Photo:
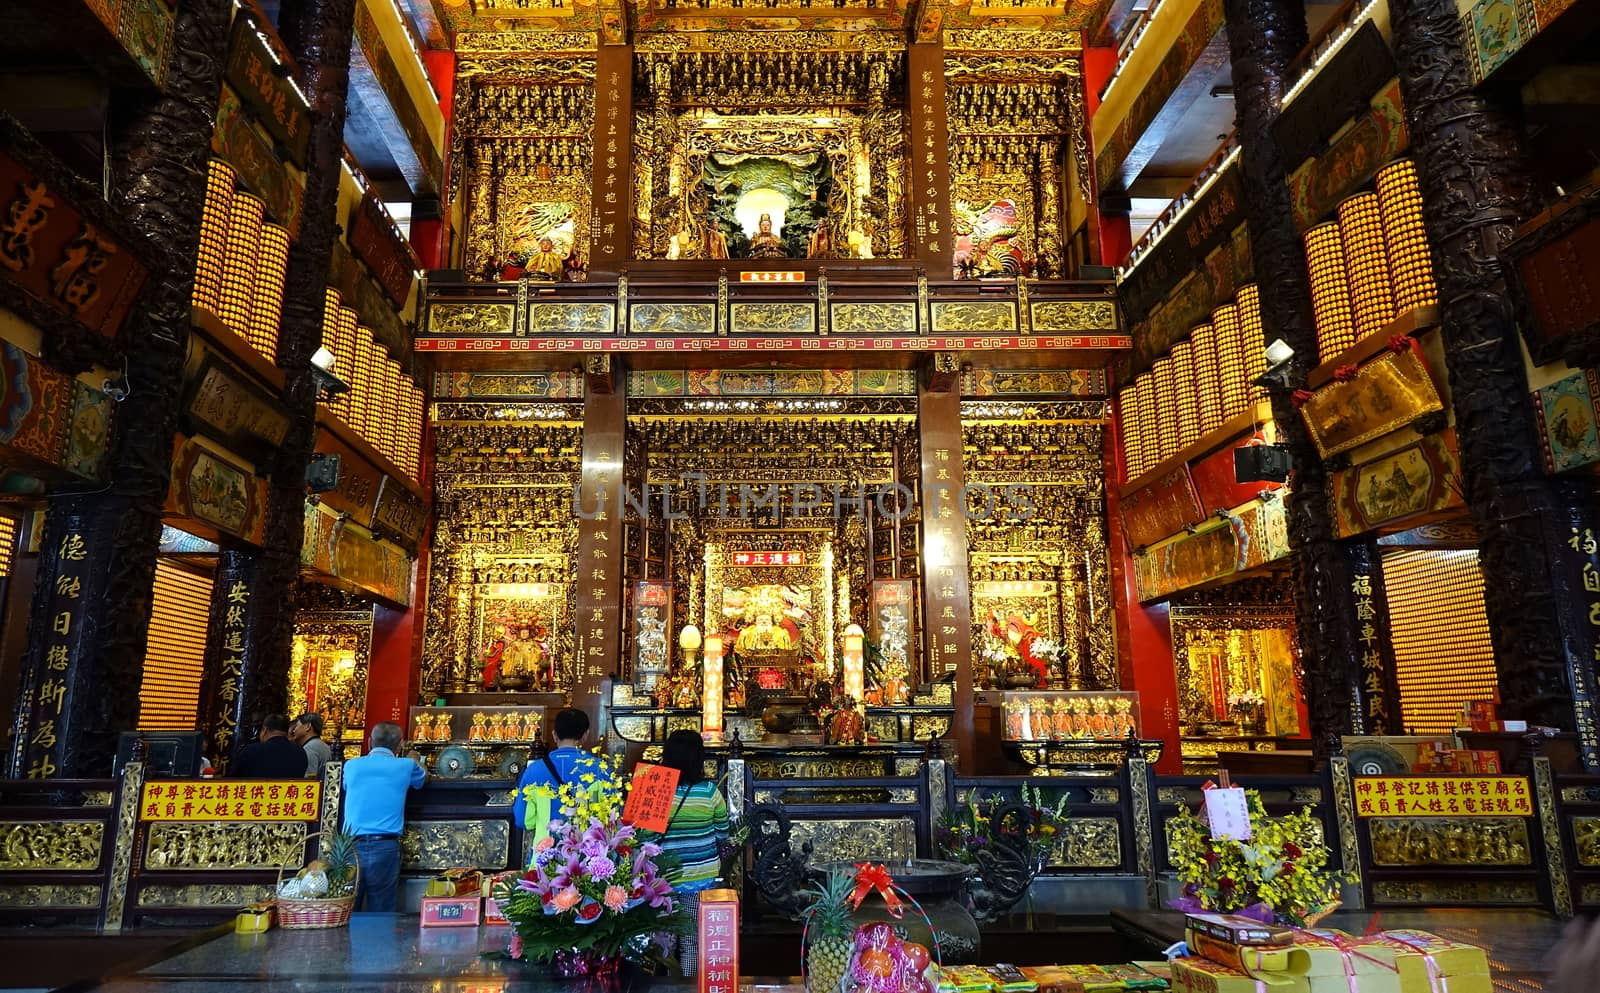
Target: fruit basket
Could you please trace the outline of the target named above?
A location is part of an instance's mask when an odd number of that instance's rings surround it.
[[[277,882],[274,888],[278,927],[286,929],[316,929],[341,927],[347,924],[355,903],[359,870],[354,837],[343,833],[320,832],[308,836],[307,841],[327,835],[327,840],[320,848],[318,857],[286,881],[282,876],[287,866],[279,868]]]
[[[802,936],[802,975],[806,993],[937,993],[941,953],[936,932],[931,920],[918,902],[894,883],[884,866],[862,863],[850,869],[832,868],[810,892],[813,902],[805,913],[805,926]],[[907,905],[921,917],[930,937],[928,946],[912,940],[898,921]],[[875,893],[882,897],[891,920],[862,921],[857,914],[865,897]]]

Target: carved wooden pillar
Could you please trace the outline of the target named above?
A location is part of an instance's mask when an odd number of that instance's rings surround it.
[[[1287,70],[1308,37],[1302,0],[1225,0],[1224,9],[1231,59],[1244,191],[1255,270],[1261,289],[1262,322],[1269,338],[1281,338],[1294,349],[1288,388],[1272,391],[1273,420],[1294,461],[1293,495],[1289,499],[1288,516],[1297,609],[1297,630],[1306,676],[1314,750],[1320,759],[1338,751],[1340,736],[1351,730],[1351,700],[1358,696],[1361,657],[1351,575],[1326,496],[1328,474],[1290,397],[1316,363],[1318,352],[1305,256],[1292,210],[1283,157],[1271,132],[1284,94],[1294,81]],[[1246,343],[1249,348],[1264,348],[1266,341]]]
[[[971,618],[968,542],[965,516],[963,446],[960,412],[959,363],[955,353],[935,353],[919,389],[920,505],[923,532],[922,574],[925,627],[932,679],[951,672],[955,673],[953,733],[956,737],[960,769],[969,774],[975,768]]]
[[[577,494],[578,550],[572,573],[576,588],[575,643],[577,655],[572,693],[572,705],[586,710],[593,721],[598,719],[602,680],[619,668],[621,651],[623,548],[622,480],[624,471],[626,403],[623,374],[609,355],[589,355],[585,361],[586,383],[581,468]],[[597,736],[605,730],[596,726]]]
[[[910,124],[910,185],[913,207],[910,240],[913,256],[926,267],[933,278],[951,278],[954,243],[949,218],[950,179],[948,165],[949,142],[945,96],[944,49],[942,40],[927,44],[914,44],[908,47],[907,107]]]
[[[1487,580],[1485,599],[1506,715],[1581,732],[1586,766],[1592,770],[1599,764],[1592,708],[1597,627],[1575,570],[1562,563],[1570,547],[1582,552],[1595,515],[1580,486],[1552,482],[1544,475],[1501,252],[1519,224],[1541,208],[1513,124],[1474,92],[1454,6],[1439,0],[1399,0],[1391,7],[1400,80],[1441,302],[1444,342],[1468,503],[1481,532],[1481,564]]]
[[[245,639],[253,658],[241,680],[239,704],[247,718],[282,709],[287,703],[294,620],[294,587],[299,574],[304,525],[307,468],[315,443],[316,387],[310,359],[320,345],[325,288],[340,227],[337,215],[355,0],[285,0],[280,9],[279,30],[301,72],[312,115],[307,154],[308,166],[300,232],[289,253],[277,364],[285,373],[283,405],[289,414],[289,429],[272,462],[264,541],[249,571]],[[214,612],[209,642],[226,635]]]
[[[169,483],[185,352],[189,336],[191,279],[198,246],[206,170],[233,5],[227,0],[183,0],[178,4],[167,84],[162,92],[132,95],[112,112],[112,202],[145,237],[159,263],[119,337],[132,390],[118,408],[105,492],[53,498],[44,528],[10,765],[12,776],[102,777],[109,775],[118,732],[135,726],[163,507]]]
[[[593,193],[594,203],[590,263],[592,269],[615,269],[631,256],[632,243],[631,220],[633,204],[633,183],[631,170],[633,125],[632,49],[630,45],[603,45],[598,49],[594,124]]]

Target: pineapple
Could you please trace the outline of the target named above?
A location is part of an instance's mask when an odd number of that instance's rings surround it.
[[[809,993],[832,993],[841,989],[851,953],[855,927],[847,901],[853,885],[849,873],[839,868],[829,872],[822,884],[809,890],[813,902],[806,912],[809,946],[806,950],[807,985]]]
[[[319,861],[325,863],[325,871],[329,882],[328,895],[333,896],[345,896],[354,891],[356,855],[355,838],[347,833],[334,833],[327,836],[322,843]]]

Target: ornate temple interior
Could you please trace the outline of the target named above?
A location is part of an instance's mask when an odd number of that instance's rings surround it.
[[[1072,811],[1012,891],[976,870],[968,901],[986,926],[1019,908],[1108,929],[1107,908],[1154,913],[1185,897],[1184,816],[1215,785],[1245,784],[1267,818],[1312,817],[1344,912],[1485,908],[1566,917],[1600,910],[1600,738],[1593,707],[1600,621],[1600,407],[1593,0],[1511,7],[1502,0],[966,0],[16,0],[0,17],[0,699],[9,710],[0,835],[42,839],[104,815],[81,859],[0,858],[0,926],[40,913],[76,927],[198,926],[273,893],[272,871],[313,856],[350,816],[341,777],[390,733],[429,777],[398,828],[401,909],[414,912],[441,871],[525,871],[539,834],[517,799],[558,743],[557,714],[583,713],[585,742],[632,774],[676,760],[669,738],[692,731],[738,833],[722,877],[753,914],[799,919],[792,895],[828,863],[960,859],[939,839],[982,801]],[[280,720],[329,746],[306,815],[160,813],[160,791],[244,777]],[[1516,803],[1389,810],[1389,800],[1483,786]]]

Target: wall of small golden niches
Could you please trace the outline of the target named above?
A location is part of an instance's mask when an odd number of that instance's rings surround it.
[[[1421,211],[1421,196],[1414,162],[1401,158],[1377,172],[1375,189],[1346,199],[1336,208],[1336,218],[1313,227],[1304,234],[1319,345],[1319,360],[1326,363],[1359,340],[1383,330],[1400,314],[1438,301]]]
[[[341,294],[331,286],[325,290],[322,343],[334,356],[334,372],[350,386],[350,392],[335,399],[333,409],[355,433],[414,480],[419,476],[423,424],[426,402],[425,393],[368,328],[360,324],[357,311],[342,304]]]
[[[265,205],[261,199],[238,189],[235,169],[215,158],[209,165],[192,303],[214,315],[269,361],[275,361],[290,241],[288,229],[265,221]]]
[[[1180,342],[1117,394],[1127,478],[1133,480],[1248,408],[1266,392],[1250,384],[1265,372],[1264,344],[1257,285],[1242,286],[1235,301],[1213,310],[1210,322],[1194,329],[1187,340]]]

